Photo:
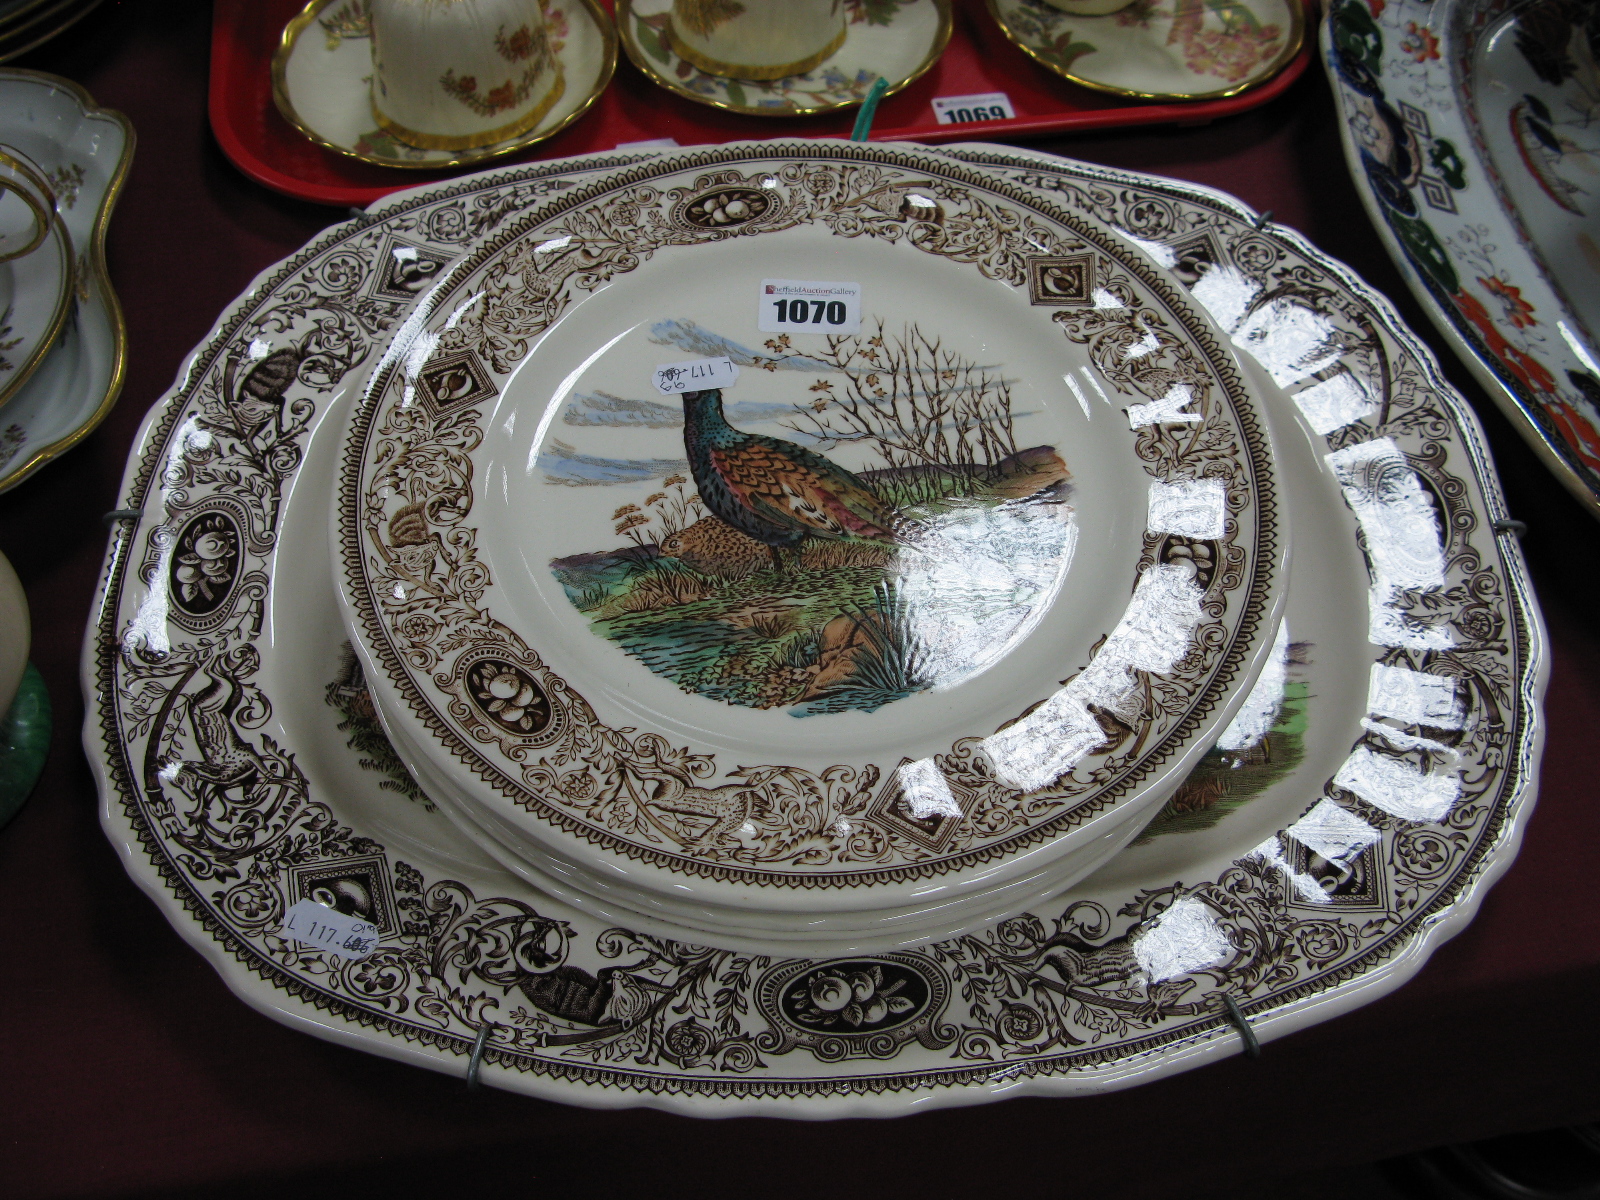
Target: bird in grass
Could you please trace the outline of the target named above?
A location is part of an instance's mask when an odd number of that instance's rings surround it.
[[[894,546],[895,511],[861,479],[822,456],[790,442],[736,430],[725,420],[720,389],[683,393],[685,448],[701,501],[716,518],[769,547],[775,569],[783,569],[782,551],[797,549],[806,538],[859,539]]]

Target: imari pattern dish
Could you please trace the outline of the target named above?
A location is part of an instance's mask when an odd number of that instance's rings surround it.
[[[1136,813],[1165,799],[1240,704],[1272,645],[1286,540],[1266,418],[1226,343],[1141,254],[1109,231],[947,160],[892,147],[789,141],[673,153],[592,182],[500,228],[430,290],[383,355],[353,416],[338,493],[339,576],[379,710],[461,800],[568,886],[705,933],[742,928],[809,940],[842,932],[880,944],[996,916],[1022,889],[1035,899],[1058,892],[1133,835]],[[860,311],[797,298],[807,320],[762,341],[776,294],[818,292],[794,279],[825,267],[851,275]],[[660,368],[721,359],[741,373],[710,390],[659,392]]]
[[[801,73],[775,78],[743,78],[714,73],[682,56],[669,31],[674,0],[618,0],[616,10],[618,27],[625,52],[636,67],[657,84],[685,98],[717,108],[750,115],[781,117],[806,116],[860,105],[879,78],[888,81],[886,95],[902,90],[934,65],[950,39],[952,24],[950,0],[841,0],[846,20],[843,42]]]
[[[1049,70],[1091,90],[1137,99],[1194,100],[1232,96],[1269,80],[1292,61],[1304,41],[1303,0],[1137,0],[1103,16],[1066,12],[1045,0],[987,0],[990,13],[1012,43]]]
[[[43,171],[55,194],[58,221],[74,251],[73,286],[61,333],[38,367],[0,412],[0,491],[14,486],[85,438],[109,412],[121,391],[126,360],[126,333],[104,260],[104,236],[135,148],[132,127],[120,113],[96,107],[91,97],[71,81],[38,72],[0,69],[0,142],[15,146]]]
[[[1454,2],[1339,0],[1326,17],[1324,51],[1344,118],[1341,126],[1352,173],[1376,227],[1413,289],[1479,379],[1569,489],[1600,516],[1600,366],[1595,335],[1600,318],[1600,203],[1595,199],[1600,171],[1600,18],[1594,5],[1575,0],[1461,0]]]
[[[513,130],[499,140],[477,146],[421,148],[380,127],[372,102],[373,57],[369,10],[365,0],[314,0],[286,26],[272,68],[274,102],[282,116],[304,135],[330,151],[376,165],[429,170],[441,170],[490,160],[547,140],[579,119],[596,102],[613,75],[617,55],[616,34],[610,15],[594,0],[544,0],[544,36],[538,48],[511,33],[498,51],[507,69],[527,68],[532,54],[553,59],[557,84],[542,93],[547,99],[530,126]],[[470,111],[499,108],[504,98],[478,89],[475,75],[450,75],[455,101]]]
[[[1264,1040],[1330,1017],[1397,987],[1470,918],[1483,893],[1512,861],[1536,784],[1545,665],[1540,625],[1515,543],[1492,529],[1504,510],[1474,418],[1381,296],[1288,231],[1205,189],[995,148],[963,147],[953,155],[1123,229],[1185,286],[1210,278],[1214,314],[1294,396],[1274,411],[1303,550],[1296,555],[1285,639],[1240,717],[1132,848],[1050,907],[1022,912],[969,937],[887,953],[819,960],[708,949],[596,921],[522,884],[436,813],[383,737],[362,675],[342,641],[326,523],[346,414],[377,348],[419,295],[417,261],[451,265],[462,247],[617,160],[538,164],[396,196],[264,273],[225,314],[144,424],[119,501],[144,515],[115,531],[85,652],[86,747],[102,788],[104,826],[132,875],[244,1000],[284,1023],[376,1053],[461,1075],[481,1032],[485,1080],[537,1096],[593,1106],[651,1105],[698,1115],[879,1116],[1021,1095],[1065,1095],[1130,1085],[1238,1051],[1222,998],[1232,997]],[[380,927],[379,949],[357,962],[280,935],[286,907],[312,896]]]

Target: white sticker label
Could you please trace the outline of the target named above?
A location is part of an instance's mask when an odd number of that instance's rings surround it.
[[[287,911],[280,933],[312,948],[329,951],[349,960],[365,959],[375,950],[380,939],[380,932],[371,922],[344,914],[310,899],[302,899]]]
[[[861,324],[859,283],[768,279],[762,281],[759,295],[758,328],[764,332],[859,333]]]
[[[1016,114],[1006,93],[981,94],[933,98],[932,104],[938,124],[945,125],[1013,118]]]
[[[654,370],[653,383],[659,393],[666,395],[731,386],[738,378],[739,368],[726,356],[714,358],[705,358],[660,365]]]

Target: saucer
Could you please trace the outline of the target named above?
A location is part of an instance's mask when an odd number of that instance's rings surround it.
[[[104,252],[106,228],[132,159],[135,132],[123,114],[97,107],[87,92],[68,80],[36,71],[0,68],[0,142],[13,144],[41,167],[57,196],[57,215],[77,251],[74,302],[58,340],[32,375],[0,412],[0,491],[14,486],[77,444],[108,415],[120,392],[124,376],[127,342],[121,311],[106,270]]]
[[[1086,88],[1129,98],[1157,100],[1204,100],[1232,96],[1269,80],[1293,59],[1304,39],[1302,0],[1241,0],[1219,5],[1196,0],[1138,0],[1116,13],[1100,16],[1071,15],[1041,0],[987,0],[990,13],[1012,43],[1049,70]]]
[[[1202,316],[1111,231],[907,146],[789,140],[670,152],[580,188],[471,245],[465,266],[438,279],[386,351],[352,420],[337,513],[346,614],[384,718],[510,840],[643,916],[669,903],[722,914],[704,928],[757,930],[799,921],[807,935],[925,936],[994,909],[1006,889],[1057,893],[1121,845],[1117,834],[1174,788],[1242,701],[1271,645],[1288,540],[1261,402]],[[850,275],[860,312],[812,301],[815,320],[763,341],[774,284],[828,263]],[[659,363],[725,353],[742,373],[713,392],[661,396],[650,381]]]
[[[502,869],[429,804],[383,739],[365,680],[345,647],[329,567],[328,497],[336,479],[343,423],[377,348],[365,327],[246,406],[235,403],[240,367],[310,336],[351,305],[403,320],[410,304],[386,290],[396,245],[454,262],[467,238],[460,209],[526,211],[614,159],[540,163],[413,190],[334,228],[264,274],[229,308],[143,423],[118,500],[144,517],[114,534],[84,648],[85,748],[101,788],[103,826],[131,875],[242,1000],[289,1027],[460,1077],[479,1045],[485,1082],[545,1099],[596,1107],[647,1105],[688,1115],[887,1116],[1014,1097],[1092,1094],[1157,1078],[1240,1052],[1223,1000],[1232,999],[1263,1042],[1343,1013],[1401,986],[1471,915],[1512,859],[1536,789],[1546,668],[1542,629],[1515,540],[1491,529],[1505,510],[1475,417],[1381,295],[1297,236],[1212,190],[995,147],[958,146],[946,156],[1046,192],[1115,226],[1185,285],[1196,285],[1217,318],[1291,396],[1269,400],[1281,421],[1295,527],[1306,539],[1291,582],[1281,708],[1230,731],[1138,843],[1056,902],[955,941],[826,960],[745,954],[657,938],[567,907]],[[279,934],[286,907],[317,895],[383,932],[373,956],[349,962]],[[227,535],[207,548],[210,596],[169,587],[201,529]],[[228,430],[230,410],[269,418],[249,453]]]
[[[551,137],[576,121],[593,105],[610,81],[616,65],[616,33],[610,17],[596,0],[546,0],[545,9],[554,50],[564,73],[566,90],[534,128],[524,134],[485,147],[459,151],[421,149],[404,144],[378,129],[372,113],[370,86],[372,67],[366,9],[356,0],[314,0],[284,28],[282,42],[272,62],[273,96],[279,112],[289,123],[314,142],[334,152],[379,166],[439,170],[482,162],[519,151]]]
[[[902,90],[932,67],[944,49],[952,32],[951,0],[844,0],[848,13],[846,39],[841,48],[808,73],[770,81],[739,80],[710,75],[677,56],[662,36],[672,9],[672,0],[617,0],[617,22],[624,49],[635,66],[658,85],[695,102],[750,115],[778,117],[806,116],[860,105],[879,77],[890,81],[886,96]]]

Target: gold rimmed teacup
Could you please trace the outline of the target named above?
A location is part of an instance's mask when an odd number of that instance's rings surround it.
[[[666,43],[683,59],[708,74],[751,81],[769,81],[807,73],[822,64],[845,43],[848,27],[841,0],[673,0],[670,20],[664,32]]]
[[[477,149],[513,138],[535,127],[561,97],[565,85],[561,66],[553,51],[540,0],[371,0],[369,14],[372,55],[372,114],[379,127],[406,144],[423,149],[453,151]]]
[[[273,96],[280,114],[303,135],[330,151],[374,165],[425,170],[446,170],[509,155],[556,135],[582,116],[597,101],[614,72],[617,51],[615,31],[609,14],[594,0],[543,0],[547,46],[555,61],[558,78],[542,110],[480,131],[489,135],[520,126],[521,130],[487,143],[461,149],[423,144],[422,130],[385,128],[382,113],[376,112],[367,80],[376,74],[367,11],[348,0],[313,0],[286,26],[273,61]],[[508,45],[517,30],[507,30]]]

